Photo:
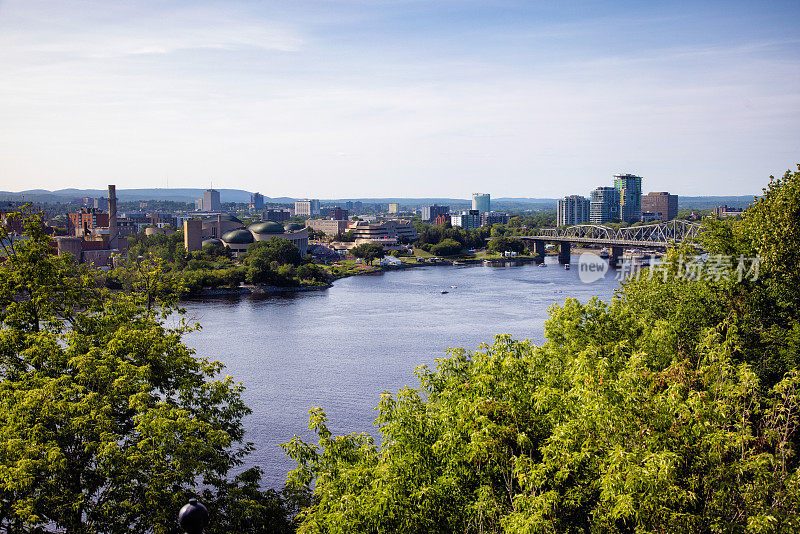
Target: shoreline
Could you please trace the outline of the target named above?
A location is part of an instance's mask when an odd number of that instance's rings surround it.
[[[472,258],[468,259],[448,260],[448,259],[435,262],[415,263],[404,263],[398,266],[368,266],[372,268],[361,271],[350,272],[332,277],[330,283],[317,286],[305,286],[289,287],[273,286],[243,285],[236,288],[204,288],[197,292],[180,297],[181,301],[188,301],[203,298],[209,298],[253,295],[264,296],[326,290],[333,287],[333,281],[354,276],[372,275],[385,272],[431,266],[453,266],[481,264],[486,261],[499,263],[511,261],[533,262],[535,258],[531,256],[516,256],[514,257],[490,259],[489,260]]]

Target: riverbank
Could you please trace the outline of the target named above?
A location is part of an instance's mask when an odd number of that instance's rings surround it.
[[[481,264],[485,262],[496,263],[515,262],[526,263],[535,262],[534,256],[516,256],[512,257],[490,256],[489,257],[429,260],[425,261],[403,261],[400,265],[392,266],[370,265],[357,264],[348,260],[337,265],[328,266],[331,272],[331,279],[330,283],[311,286],[294,286],[284,287],[278,286],[244,285],[234,288],[205,288],[184,296],[181,300],[192,300],[200,298],[228,297],[235,296],[256,295],[263,296],[325,290],[333,287],[333,282],[354,276],[371,275],[391,271],[410,269],[428,266],[453,266]]]

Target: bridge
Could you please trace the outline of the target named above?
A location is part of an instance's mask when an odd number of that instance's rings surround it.
[[[606,246],[610,249],[609,263],[613,265],[617,263],[623,252],[623,248],[642,248],[663,250],[670,246],[674,246],[697,237],[703,225],[682,220],[673,220],[665,223],[627,227],[616,229],[600,225],[586,224],[557,228],[541,229],[537,235],[529,236],[518,236],[521,240],[532,243],[535,254],[543,259],[546,243],[555,242],[560,244],[559,263],[570,263],[570,249],[572,243]]]

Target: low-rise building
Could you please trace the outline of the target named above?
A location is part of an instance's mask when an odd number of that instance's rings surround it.
[[[290,209],[285,209],[267,208],[262,213],[262,220],[266,221],[277,222],[281,222],[288,221],[291,217],[292,214]]]
[[[324,233],[327,235],[334,235],[346,233],[348,226],[348,220],[317,219],[310,219],[306,221],[307,226],[315,231]]]
[[[414,241],[419,237],[415,228],[411,222],[404,220],[393,220],[384,221],[379,223],[371,223],[364,221],[358,221],[350,225],[348,229],[352,231],[357,243],[359,239],[366,240],[392,238],[400,240]]]
[[[98,209],[83,207],[76,213],[68,213],[68,233],[73,236],[78,236],[86,234],[90,234],[93,229],[100,227],[109,227],[109,214]]]
[[[722,205],[717,207],[713,209],[713,215],[720,218],[741,216],[745,210],[742,208],[733,208],[726,205]]]

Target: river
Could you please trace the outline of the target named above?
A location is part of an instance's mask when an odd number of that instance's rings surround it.
[[[339,279],[328,290],[267,297],[241,297],[188,302],[185,306],[189,318],[200,322],[203,328],[183,338],[200,355],[225,363],[225,371],[246,386],[244,400],[254,412],[244,420],[248,439],[256,448],[245,466],[260,465],[265,473],[264,486],[280,489],[292,464],[279,446],[297,434],[309,440],[315,437],[307,431],[308,411],[312,406],[323,406],[330,420],[330,429],[336,434],[367,431],[378,438],[374,422],[379,395],[384,391],[394,392],[405,386],[418,387],[413,368],[424,363],[432,367],[448,347],[478,348],[481,343],[491,343],[495,334],[507,333],[517,338],[543,342],[543,326],[549,306],[570,296],[586,303],[593,295],[608,301],[619,286],[613,271],[592,284],[581,283],[576,269],[565,271],[549,256],[546,269],[530,264],[499,266],[431,266]]]

